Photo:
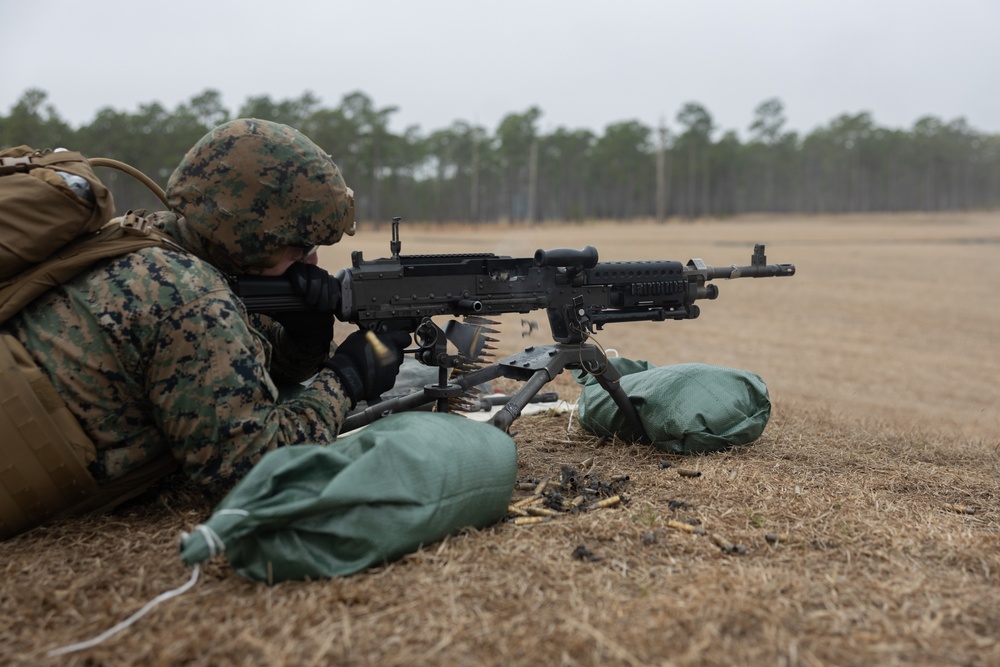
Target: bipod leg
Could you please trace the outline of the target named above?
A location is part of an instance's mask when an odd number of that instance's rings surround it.
[[[620,385],[621,373],[604,356],[603,370],[596,373],[585,367],[594,377],[602,388],[608,393],[622,412],[628,422],[641,436],[643,444],[648,444],[652,442],[645,430],[641,420],[634,406],[625,392]]]
[[[555,344],[528,347],[524,351],[501,360],[496,365],[500,367],[504,377],[521,380],[525,383],[513,394],[504,406],[491,418],[490,423],[507,432],[514,420],[520,416],[523,409],[540,390],[566,368],[578,364],[581,358],[581,350],[589,346]]]
[[[507,433],[514,420],[518,418],[524,408],[550,380],[548,373],[543,369],[534,372],[532,376],[518,389],[495,415],[490,420],[493,425]]]

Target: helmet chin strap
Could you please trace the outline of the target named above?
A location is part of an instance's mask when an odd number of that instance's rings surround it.
[[[205,245],[207,253],[207,258],[212,265],[227,274],[244,275],[258,275],[262,271],[277,263],[277,261],[271,262],[268,266],[264,266],[257,264],[251,264],[242,262],[236,257],[226,252],[218,246],[210,244],[206,241]],[[269,262],[274,258],[269,256]]]

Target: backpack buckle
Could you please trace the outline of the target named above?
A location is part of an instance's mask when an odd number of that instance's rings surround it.
[[[5,175],[29,171],[33,166],[31,156],[25,156],[21,157],[6,157],[0,158],[0,175]]]
[[[129,210],[119,221],[119,227],[126,233],[132,236],[150,236],[152,228],[154,227],[148,219],[144,217],[145,208],[137,211]]]

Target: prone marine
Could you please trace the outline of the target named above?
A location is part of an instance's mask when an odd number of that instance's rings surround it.
[[[376,363],[369,344],[358,330],[332,352],[333,314],[300,313],[249,315],[226,279],[235,275],[293,275],[307,302],[325,300],[332,280],[317,264],[316,247],[332,245],[355,230],[353,194],[330,156],[300,132],[275,122],[240,118],[213,129],[190,149],[169,179],[165,193],[170,210],[150,214],[146,219],[175,244],[144,248],[96,264],[67,283],[49,290],[1,326],[0,332],[12,335],[42,372],[83,432],[50,456],[83,464],[79,472],[38,480],[39,485],[76,488],[59,507],[48,506],[42,516],[24,512],[23,498],[33,493],[31,482],[0,478],[0,538],[11,536],[61,512],[113,507],[178,469],[220,496],[244,476],[266,452],[283,446],[334,442],[347,412],[359,401],[372,399],[393,386],[408,334],[380,336],[380,342],[397,352],[390,363]],[[9,450],[4,454],[14,461],[20,454]]]

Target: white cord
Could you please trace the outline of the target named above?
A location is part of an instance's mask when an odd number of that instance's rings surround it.
[[[200,571],[200,564],[194,564],[191,579],[181,587],[164,593],[156,597],[133,615],[93,639],[59,648],[48,652],[49,658],[89,648],[94,646],[133,624],[157,605],[162,602],[178,596],[190,589],[197,581]],[[204,537],[208,549],[210,558],[224,552],[226,546],[224,542],[214,530],[205,524],[200,524],[194,529]],[[250,516],[248,511],[241,509],[224,509],[216,512],[219,516],[223,514],[229,515]],[[187,539],[188,533],[182,533],[182,539]]]
[[[157,605],[162,602],[178,596],[190,589],[197,581],[200,571],[199,565],[195,563],[190,580],[179,588],[163,593],[152,600],[136,613],[103,633],[89,640],[52,650],[47,653],[48,657],[53,657],[93,647],[133,624]]]
[[[203,536],[209,551],[209,559],[225,551],[225,543],[213,529],[204,524],[198,524],[195,529]]]

